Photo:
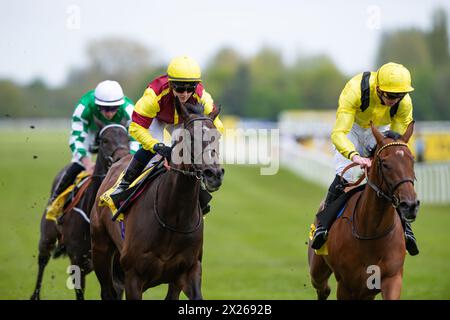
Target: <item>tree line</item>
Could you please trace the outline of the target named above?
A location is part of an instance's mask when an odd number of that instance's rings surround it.
[[[281,52],[275,48],[265,47],[251,57],[245,58],[234,48],[222,48],[212,58],[203,70],[203,77],[206,88],[212,95],[217,104],[222,105],[222,113],[240,116],[275,120],[280,111],[291,109],[336,109],[339,95],[345,84],[353,75],[344,74],[329,56],[323,55],[300,57],[292,64],[288,65],[283,62]],[[87,51],[89,62],[87,67],[71,70],[64,85],[57,88],[49,88],[42,79],[37,79],[28,84],[21,85],[7,79],[0,80],[0,117],[70,117],[79,98],[87,91],[95,87],[98,82],[107,79],[118,80],[124,89],[125,94],[135,101],[139,99],[148,83],[155,77],[165,72],[165,66],[155,62],[155,52],[136,42],[120,38],[108,38],[88,44]],[[385,62],[394,61],[404,65],[411,71],[414,89],[412,95],[416,120],[450,120],[450,97],[448,93],[450,86],[450,60],[447,16],[444,10],[440,9],[433,13],[431,30],[422,30],[414,28],[390,31],[383,34],[376,57],[374,71]]]

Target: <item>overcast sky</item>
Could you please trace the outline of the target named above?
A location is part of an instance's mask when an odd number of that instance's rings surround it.
[[[294,0],[228,0],[224,1],[190,0],[170,0],[160,1],[130,0],[126,1],[112,0],[13,0],[0,3],[0,78],[10,78],[23,83],[39,76],[53,86],[62,84],[70,67],[86,65],[85,47],[89,41],[109,36],[118,36],[138,41],[150,49],[155,50],[159,62],[166,63],[173,57],[182,54],[189,54],[205,66],[218,49],[228,45],[247,57],[253,55],[264,46],[270,46],[280,50],[286,62],[292,61],[296,56],[323,53],[328,54],[346,74],[350,74],[373,68],[378,43],[383,32],[404,28],[430,29],[432,11],[437,7],[442,7],[450,14],[450,0],[409,1],[375,0],[371,1],[363,0],[308,1]]]

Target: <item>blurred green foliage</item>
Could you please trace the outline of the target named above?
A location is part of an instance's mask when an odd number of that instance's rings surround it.
[[[287,65],[283,60],[280,52],[273,48],[264,47],[253,56],[245,58],[232,48],[225,47],[219,50],[203,70],[203,76],[206,89],[211,93],[216,103],[223,106],[223,113],[246,117],[276,119],[280,111],[288,109],[336,109],[338,97],[345,84],[353,75],[343,74],[338,67],[328,56],[320,55],[305,57],[298,57],[294,63]],[[0,80],[0,117],[69,117],[80,97],[102,80],[111,79],[119,81],[124,89],[126,95],[136,102],[141,97],[146,86],[155,77],[164,73],[166,67],[155,61],[154,52],[133,41],[120,38],[108,38],[90,43],[87,49],[89,64],[83,68],[74,69],[70,72],[64,85],[58,88],[49,88],[42,80],[37,79],[26,85],[19,85],[7,79]],[[392,30],[383,34],[377,54],[373,71],[386,62],[393,61],[403,64],[411,71],[415,90],[412,95],[416,120],[450,120],[450,97],[447,92],[450,87],[450,60],[447,16],[445,10],[437,9],[432,16],[432,27],[428,30],[410,29]]]

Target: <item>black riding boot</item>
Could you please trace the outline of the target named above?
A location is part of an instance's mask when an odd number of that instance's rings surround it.
[[[404,224],[405,236],[406,246],[407,252],[412,256],[418,255],[419,251],[417,244],[416,239],[413,233],[410,222],[405,221]]]
[[[314,233],[314,236],[311,245],[312,249],[320,249],[326,241],[328,231],[332,224],[335,218],[335,213],[325,209],[333,202],[338,198],[344,193],[344,188],[347,181],[338,175],[336,175],[332,183],[329,188],[324,204],[324,209],[319,213],[325,213],[325,215],[318,216],[317,223],[317,227]]]
[[[127,168],[125,173],[121,181],[116,189],[112,194],[111,192],[111,196],[115,196],[121,193],[126,190],[127,190],[130,185],[142,172],[146,165],[146,163],[144,164],[140,162],[133,157]]]
[[[84,167],[78,163],[75,162],[71,164],[61,176],[56,184],[50,199],[50,203],[52,203],[58,196],[59,195],[73,183],[76,177],[80,172],[84,170]]]
[[[202,188],[200,190],[199,197],[199,201],[203,216],[204,215],[206,215],[209,211],[210,213],[210,207],[209,202],[211,201],[212,197],[210,193],[206,190]]]
[[[121,181],[115,191],[111,193],[111,196],[115,196],[128,189],[130,185],[142,172],[145,167],[155,154],[153,152],[143,149],[139,149],[135,154],[128,166],[124,175]]]

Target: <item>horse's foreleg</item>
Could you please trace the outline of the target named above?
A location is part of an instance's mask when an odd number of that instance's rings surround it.
[[[41,221],[41,237],[39,243],[38,268],[38,272],[36,284],[34,291],[30,299],[33,300],[40,300],[40,292],[45,268],[50,258],[52,250],[54,249],[57,238],[57,232],[56,227],[54,222],[47,220],[43,217]]]
[[[183,291],[190,300],[201,300],[203,299],[201,291],[201,262],[198,260],[190,270],[182,276],[181,282]]]
[[[125,289],[126,299],[129,300],[142,300],[143,288],[143,283],[142,281],[136,274],[133,270],[129,271],[126,271],[125,276]]]
[[[84,300],[85,282],[86,275],[91,271],[89,260],[84,257],[75,256],[71,256],[71,262],[72,266],[76,266],[75,272],[72,276],[74,285],[75,294],[77,300]]]
[[[402,284],[402,278],[401,274],[399,274],[392,277],[387,278],[383,278],[381,281],[381,290],[382,298],[385,300],[396,300],[400,299]]]
[[[342,281],[338,281],[337,284],[337,299],[340,300],[349,300],[354,299],[354,298],[351,293],[351,291],[347,289],[348,288],[343,285]]]
[[[181,288],[175,284],[173,283],[169,283],[168,288],[167,294],[165,298],[165,300],[179,300],[179,296],[181,291]]]
[[[116,251],[115,255],[114,253],[113,264],[112,269],[113,281],[115,292],[116,299],[121,300],[123,295],[124,289],[124,274],[122,269],[120,265],[120,256],[118,251]]]
[[[115,248],[111,240],[105,235],[101,240],[98,233],[94,233],[92,236],[92,259],[95,273],[100,284],[101,288],[101,298],[104,300],[112,300],[121,299],[121,292],[117,292],[114,286],[113,277],[113,272],[112,267]],[[113,262],[118,263],[117,260]]]
[[[309,256],[310,268],[311,282],[317,293],[317,300],[326,300],[329,295],[331,290],[328,284],[328,280],[332,272],[328,265],[322,257],[314,253],[313,249],[309,248]]]
[[[79,288],[75,288],[76,299],[79,300],[84,300],[85,282],[85,275],[82,271],[80,278],[80,286]]]

